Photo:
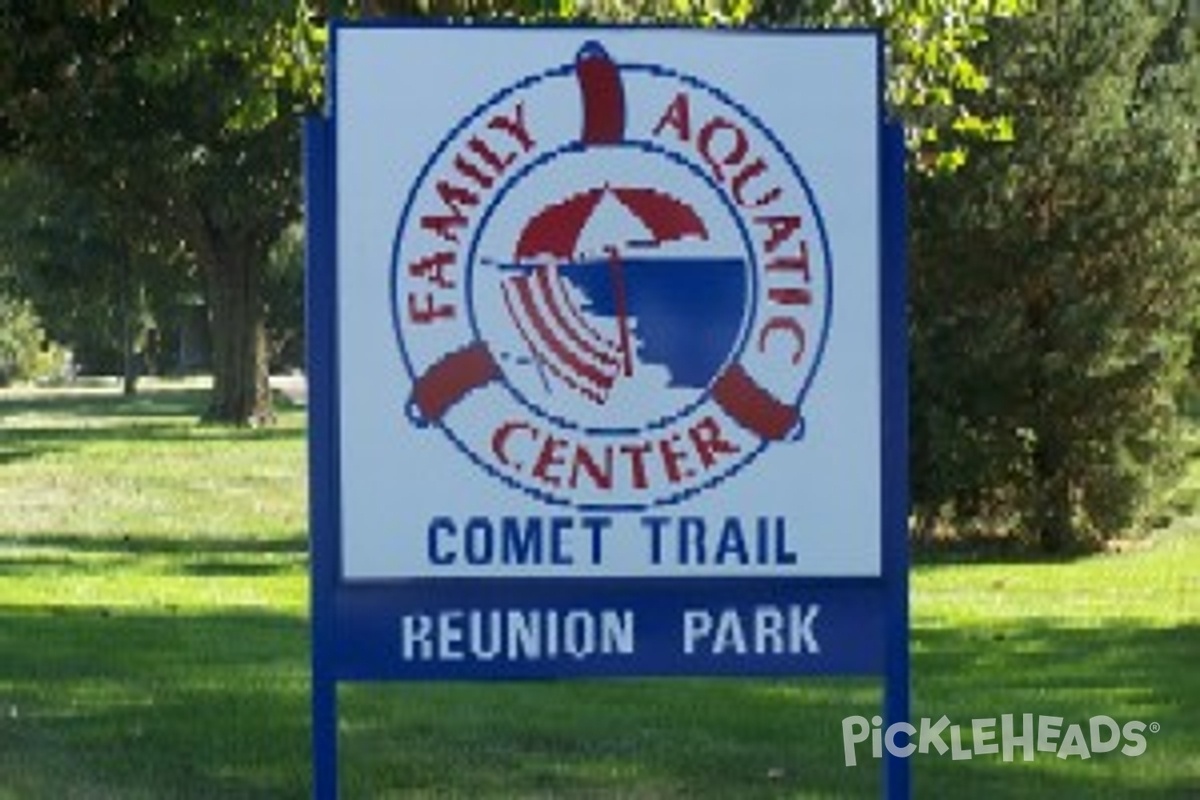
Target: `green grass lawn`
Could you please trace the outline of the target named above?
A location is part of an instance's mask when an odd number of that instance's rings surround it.
[[[277,428],[241,433],[195,424],[205,396],[194,384],[149,385],[143,396],[125,400],[111,387],[65,392],[0,392],[0,798],[224,798],[305,797],[310,791],[304,417],[286,409]],[[914,756],[915,798],[1200,797],[1200,543],[1195,520],[1185,520],[1125,553],[1052,563],[947,563],[918,565],[913,572],[913,718],[946,716],[968,727],[972,719],[1028,713],[1065,717],[1064,727],[1100,714],[1161,725],[1137,759],[1112,753],[1062,760],[1043,752],[1032,762],[1005,763],[999,756]],[[341,737],[344,797],[869,797],[878,793],[878,766],[861,747],[859,767],[843,766],[841,719],[876,713],[880,696],[878,682],[846,679],[765,681],[696,679],[495,684],[396,684],[343,687]],[[1200,468],[1189,486],[1200,489]]]

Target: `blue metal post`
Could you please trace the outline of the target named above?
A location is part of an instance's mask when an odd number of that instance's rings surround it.
[[[902,126],[892,123],[884,126],[882,162],[883,263],[881,273],[882,335],[884,408],[883,431],[884,573],[888,588],[884,729],[896,722],[909,721],[910,695],[908,523],[909,505],[908,442],[908,357],[906,307],[907,284],[907,226],[905,180],[905,146]],[[907,800],[911,793],[910,760],[884,753],[884,783],[886,796],[891,800]],[[903,737],[897,737],[897,745],[904,746]]]
[[[303,121],[306,234],[306,305],[309,436],[311,672],[313,797],[322,800],[337,797],[337,680],[332,665],[334,636],[332,602],[337,580],[336,541],[338,518],[336,503],[336,350],[333,323],[336,298],[334,232],[333,138],[331,122],[319,116],[310,116]]]

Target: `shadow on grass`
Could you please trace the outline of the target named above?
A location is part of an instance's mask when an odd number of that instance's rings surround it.
[[[265,562],[257,559],[248,561],[228,560],[214,560],[184,563],[176,569],[179,574],[201,577],[244,577],[282,575],[295,572],[300,560]]]
[[[52,390],[11,395],[0,394],[0,418],[34,414],[89,418],[102,417],[137,417],[154,418],[177,417],[199,417],[203,411],[210,391],[200,388],[153,390],[126,397],[117,388],[111,392],[85,392],[75,393]]]
[[[16,438],[0,431],[0,467],[31,459],[37,458],[59,449],[54,447],[46,447],[32,448],[25,446],[14,446],[5,442],[5,439]]]
[[[931,541],[911,541],[909,549],[911,562],[915,566],[958,564],[995,564],[1068,563],[1097,554],[1095,549],[1082,548],[1056,553],[1047,553],[1035,544],[1010,537],[993,536],[989,537],[959,537],[939,539]]]
[[[1135,758],[1112,752],[1060,759],[1052,752],[1037,752],[1033,762],[1025,763],[1020,749],[1011,763],[996,755],[981,755],[957,762],[949,756],[915,756],[914,771],[917,777],[915,798],[969,794],[973,797],[1017,798],[1040,797],[1157,798],[1196,797],[1200,782],[1200,720],[1195,711],[1200,692],[1200,626],[1145,628],[1128,625],[1087,628],[1060,627],[1042,619],[1017,625],[982,626],[963,629],[922,629],[914,632],[914,717],[940,718],[943,714],[963,726],[964,748],[969,746],[971,720],[1026,714],[1063,717],[1059,744],[1071,724],[1080,724],[1086,737],[1089,718],[1105,714],[1121,724],[1134,720],[1161,725],[1159,734],[1146,733],[1147,752]]]
[[[39,548],[52,548],[74,553],[95,554],[125,553],[137,555],[220,555],[239,556],[281,554],[307,554],[308,543],[302,532],[283,538],[239,536],[218,533],[198,532],[189,536],[133,533],[119,536],[102,536],[70,533],[58,534],[23,535],[13,541],[23,546]]]
[[[876,713],[879,692],[873,680],[642,680],[480,684],[360,684],[342,687],[341,742],[344,797],[365,797],[857,797],[877,797],[879,765],[861,745],[859,766],[845,767],[840,725],[846,715]],[[255,610],[197,615],[94,609],[1,607],[0,617],[0,770],[18,797],[87,796],[130,798],[303,797],[309,792],[307,633],[302,619]],[[1065,628],[1036,622],[1007,628],[921,629],[914,632],[914,718],[947,716],[969,729],[971,719],[1023,713],[1062,716],[1066,726],[1100,714],[1161,724],[1138,759],[1105,752],[1085,761],[1038,753],[1034,762],[1005,762],[999,757],[913,756],[914,798],[1186,798],[1199,784],[1200,723],[1194,714],[1199,685],[1200,628]]]
[[[143,421],[126,424],[108,424],[92,427],[46,426],[35,428],[15,428],[0,431],[0,459],[5,458],[5,453],[12,453],[15,459],[40,455],[46,452],[95,443],[124,442],[132,444],[140,442],[216,442],[299,441],[305,437],[305,429],[297,427],[264,427],[252,429],[238,429],[221,426],[210,426],[184,421],[173,423]]]
[[[237,577],[277,575],[295,571],[303,567],[308,555],[308,542],[302,531],[286,538],[267,538],[206,533],[197,533],[190,536],[147,534],[128,534],[117,536],[105,536],[74,534],[51,534],[11,537],[0,543],[16,549],[16,555],[6,555],[4,546],[0,546],[0,576],[17,577],[78,572],[93,573],[98,569],[111,569],[117,564],[152,558],[166,559],[166,573],[205,577]],[[97,567],[96,557],[103,559]]]
[[[877,797],[881,770],[877,766],[848,771],[841,763],[840,721],[843,716],[878,711],[880,692],[875,680],[825,678],[802,682],[728,679],[594,680],[534,683],[464,684],[356,685],[343,690],[343,785],[349,797],[467,796],[476,797],[768,798],[800,796]]]
[[[695,681],[559,684],[537,687],[480,688],[471,686],[355,687],[350,692],[346,744],[355,796],[400,797],[412,792],[435,794],[449,784],[464,795],[491,796],[754,797],[875,797],[878,766],[864,745],[858,767],[844,767],[840,724],[847,715],[877,713],[877,707],[852,700],[864,684],[843,680],[799,680],[777,684],[743,681]],[[970,748],[970,720],[1028,713],[1064,717],[1063,729],[1098,715],[1162,725],[1159,739],[1148,733],[1148,751],[1138,759],[1112,753],[1065,760],[1040,752],[1031,764],[983,754],[965,762],[931,755],[913,757],[914,797],[1031,798],[1187,798],[1200,786],[1200,725],[1193,706],[1200,693],[1200,627],[1149,629],[1130,627],[1079,629],[1035,623],[1007,629],[922,629],[914,632],[915,718],[947,716],[965,726],[964,743]],[[405,754],[388,765],[388,753]]]
[[[50,415],[72,418],[138,418],[157,419],[173,417],[201,419],[208,406],[212,390],[201,387],[144,389],[131,396],[124,396],[118,387],[108,391],[35,390],[19,393],[0,393],[0,419],[11,416],[36,415]],[[294,401],[282,392],[272,391],[272,403],[281,411],[302,410],[305,406]]]
[[[249,429],[199,423],[199,419],[205,408],[208,391],[201,389],[154,390],[129,398],[120,395],[60,394],[0,396],[0,466],[97,443],[133,443],[299,441],[306,435],[302,426],[271,426]],[[58,422],[47,420],[31,426],[5,426],[4,421],[32,415],[60,418]],[[284,414],[304,413],[289,411],[289,403],[279,408]]]
[[[308,694],[305,623],[297,618],[261,612],[235,612],[196,616],[111,612],[101,609],[60,609],[52,612],[0,607],[0,770],[5,788],[15,797],[226,798],[301,797],[308,793]]]

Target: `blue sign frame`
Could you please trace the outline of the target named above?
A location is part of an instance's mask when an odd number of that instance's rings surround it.
[[[337,685],[344,681],[537,679],[594,676],[751,675],[878,675],[885,680],[884,726],[909,717],[908,571],[907,536],[908,497],[905,162],[903,135],[898,125],[885,124],[879,129],[881,254],[879,269],[881,426],[882,568],[879,577],[817,578],[652,578],[418,579],[398,581],[347,581],[342,578],[337,313],[338,292],[334,118],[314,115],[304,122],[305,199],[307,216],[306,292],[309,400],[313,758],[315,798],[337,796]],[[633,609],[638,617],[637,658],[597,653],[586,659],[505,661],[500,659],[404,660],[396,656],[399,615],[444,609],[493,607],[500,596],[506,609]],[[814,655],[788,650],[753,655],[684,654],[678,642],[678,619],[687,608],[738,609],[803,606],[820,605],[821,640],[839,644]],[[883,762],[888,797],[909,796],[908,762],[888,755]]]

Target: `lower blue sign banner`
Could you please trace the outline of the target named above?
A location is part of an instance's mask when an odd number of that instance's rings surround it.
[[[329,657],[336,673],[349,679],[419,679],[542,678],[607,675],[881,674],[885,666],[886,595],[879,581],[725,581],[699,586],[694,582],[639,580],[635,581],[521,581],[433,582],[403,586],[354,587],[339,592],[333,607],[338,634]]]

